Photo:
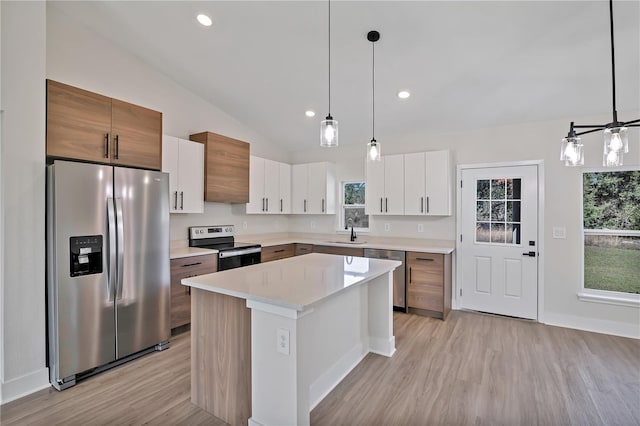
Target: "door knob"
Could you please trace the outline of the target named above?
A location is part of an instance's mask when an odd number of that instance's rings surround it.
[[[536,252],[534,251],[531,251],[523,253],[523,256],[536,257]]]

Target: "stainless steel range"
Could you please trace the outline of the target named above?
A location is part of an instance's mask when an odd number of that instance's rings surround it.
[[[196,227],[189,227],[189,246],[202,248],[215,249],[219,251],[218,256],[218,271],[230,269],[260,263],[261,257],[261,245],[253,243],[235,242],[233,225],[224,225],[220,226]]]

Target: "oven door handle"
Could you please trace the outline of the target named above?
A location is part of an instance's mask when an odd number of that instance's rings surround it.
[[[246,254],[260,253],[261,251],[261,247],[254,247],[256,248],[242,249],[234,250],[230,250],[219,252],[219,253],[218,257],[222,259],[237,256],[248,255]]]

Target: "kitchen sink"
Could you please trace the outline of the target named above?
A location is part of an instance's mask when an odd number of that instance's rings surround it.
[[[367,243],[367,241],[348,241],[342,240],[340,241],[326,241],[329,243],[341,244],[356,245],[362,245]]]

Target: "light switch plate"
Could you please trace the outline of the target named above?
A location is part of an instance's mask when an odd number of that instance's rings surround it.
[[[424,228],[423,223],[422,225],[421,223],[417,225],[417,232],[420,233],[424,232]]]
[[[391,229],[391,224],[389,223],[385,223],[384,226],[384,230],[385,232],[389,232]]]
[[[556,239],[566,239],[566,228],[564,227],[553,227],[553,238]]]
[[[278,328],[277,333],[277,352],[286,355],[290,355],[290,332],[286,329]]]

